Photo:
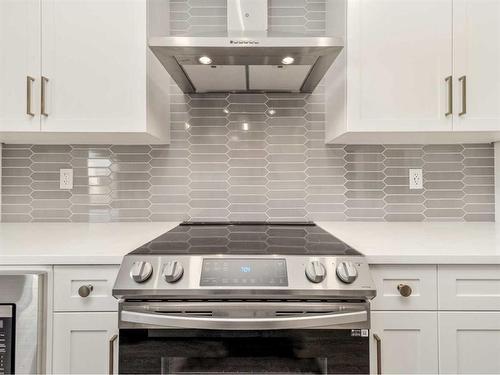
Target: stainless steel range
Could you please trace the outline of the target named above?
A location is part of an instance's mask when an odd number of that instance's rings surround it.
[[[184,223],[125,256],[113,290],[114,296],[120,299],[119,373],[281,373],[369,373],[369,339],[370,317],[369,300],[375,296],[375,289],[363,255],[312,223]]]

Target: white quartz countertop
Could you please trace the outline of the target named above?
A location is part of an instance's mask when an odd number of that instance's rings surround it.
[[[454,222],[422,223],[342,222],[318,222],[319,225],[367,256],[370,264],[500,264],[500,224],[490,223],[464,223]],[[163,222],[161,223],[105,223],[101,224],[77,223],[0,223],[0,265],[97,264],[120,264],[124,255],[176,226],[178,222]]]
[[[40,265],[63,264],[120,264],[124,255],[130,252],[176,226],[178,222],[158,222],[156,223],[20,223],[0,223],[0,265]]]
[[[500,223],[426,222],[422,223],[410,222],[318,222],[317,224],[342,240],[365,255],[370,264],[500,264]]]

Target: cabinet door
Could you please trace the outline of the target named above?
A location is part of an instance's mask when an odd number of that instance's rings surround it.
[[[348,56],[347,93],[348,127],[350,131],[452,131],[452,115],[446,116],[449,109],[449,86],[445,79],[452,74],[452,0],[353,0],[348,2],[348,37],[347,46]]]
[[[146,127],[146,5],[144,0],[42,0],[42,75],[49,80],[46,85],[47,116],[42,116],[42,131],[67,132],[129,132],[144,131]]]
[[[373,337],[373,333],[380,337],[382,373],[409,374],[438,373],[438,363],[437,312],[372,312],[371,319],[372,332],[371,351],[371,373],[377,373],[377,352],[376,341]]]
[[[439,361],[440,373],[453,373],[500,374],[500,312],[439,312]]]
[[[0,131],[40,131],[39,100],[40,66],[40,0],[0,0]],[[29,94],[27,89],[31,89],[31,99],[28,107]],[[28,80],[31,76],[35,81]],[[29,116],[28,112],[34,114]]]
[[[53,357],[53,373],[76,374],[99,374],[108,373],[109,360],[112,353],[110,351],[110,340],[114,335],[118,333],[118,313],[58,313],[54,314]],[[114,342],[114,369],[117,370],[117,342]]]
[[[453,12],[454,40],[454,74],[456,79],[466,76],[466,88],[463,87],[464,81],[456,81],[455,89],[456,107],[453,125],[456,131],[500,131],[500,0],[455,0]],[[466,98],[466,103],[462,102]]]

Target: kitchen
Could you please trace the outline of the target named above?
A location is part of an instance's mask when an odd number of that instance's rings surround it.
[[[493,0],[95,0],[0,0],[0,139],[2,143],[0,251],[0,321],[7,350],[0,354],[5,373],[500,373],[500,322],[500,232],[495,223],[498,186],[495,153],[500,136],[500,2]]]

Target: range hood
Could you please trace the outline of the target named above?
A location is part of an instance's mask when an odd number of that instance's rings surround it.
[[[267,31],[267,15],[268,9],[267,0],[227,0],[227,33],[196,36],[192,35],[167,37],[154,37],[149,40],[149,47],[184,93],[239,92],[286,92],[309,93],[314,90],[344,47],[342,38],[324,37],[314,37],[303,35],[294,35],[286,33],[272,33]]]

